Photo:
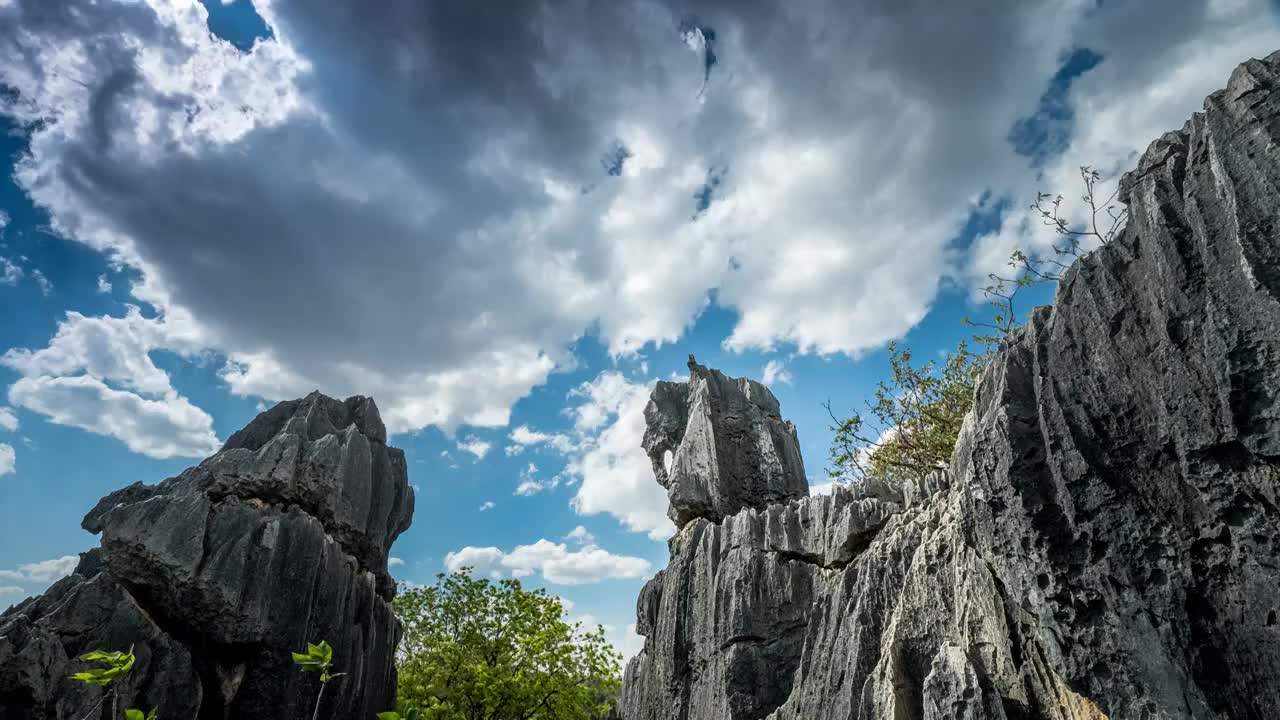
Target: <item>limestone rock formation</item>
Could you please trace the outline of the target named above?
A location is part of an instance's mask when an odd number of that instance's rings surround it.
[[[138,483],[104,497],[85,517],[84,528],[102,535],[101,546],[84,554],[74,574],[0,616],[0,720],[82,718],[101,694],[67,678],[83,665],[74,658],[90,649],[135,649],[138,663],[121,686],[121,707],[157,707],[165,718],[289,720],[310,717],[317,680],[294,669],[290,652],[324,639],[333,646],[337,670],[348,673],[331,683],[324,709],[325,717],[364,718],[394,706],[396,676],[392,657],[401,631],[389,605],[395,589],[387,567],[389,547],[411,522],[414,500],[402,451],[386,446],[386,433],[373,400],[356,396],[343,402],[314,393],[305,399],[281,403],[260,415],[208,460],[152,487]]]
[[[752,499],[708,512],[673,509],[686,520],[671,542],[671,564],[646,585],[639,598],[637,629],[647,640],[624,677],[622,715],[626,720],[1025,719],[1280,718],[1280,316],[1280,58],[1247,61],[1184,127],[1155,141],[1121,185],[1131,218],[1119,238],[1077,261],[1061,282],[1053,308],[1041,308],[1007,340],[982,377],[949,468],[892,503],[843,489],[828,497]],[[714,408],[698,421],[703,447],[724,448]],[[646,439],[679,437],[670,412],[653,412]],[[673,407],[699,380],[684,389],[674,385],[655,389],[653,408]],[[717,463],[756,483],[748,458],[716,456]],[[715,498],[736,491],[718,485]]]
[[[734,379],[699,365],[689,356],[690,380],[686,383],[658,382],[644,413],[648,427],[642,443],[651,461],[660,484],[667,488],[670,501],[669,515],[679,528],[698,516],[716,521],[746,508],[807,496],[807,482],[793,424],[781,418],[777,400],[763,384],[747,379]]]

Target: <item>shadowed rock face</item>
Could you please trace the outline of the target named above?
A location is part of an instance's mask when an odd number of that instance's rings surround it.
[[[162,718],[309,718],[318,680],[295,670],[289,652],[324,639],[333,646],[338,671],[349,673],[330,684],[324,711],[327,717],[370,717],[395,705],[394,649],[401,631],[390,607],[395,587],[386,567],[389,546],[411,523],[414,502],[402,451],[386,446],[386,433],[373,400],[356,396],[343,402],[314,393],[305,399],[278,404],[232,436],[219,454],[153,487],[137,483],[104,497],[84,518],[84,528],[102,535],[101,546],[84,554],[74,574],[0,616],[0,718],[82,718],[100,694],[67,678],[81,665],[74,658],[87,650],[136,648],[137,664],[121,687],[122,707],[158,707]]]
[[[671,562],[640,593],[637,628],[647,641],[624,677],[622,716],[628,720],[998,719],[1280,718],[1280,301],[1280,58],[1279,54],[1243,64],[1182,130],[1157,139],[1121,185],[1131,218],[1121,237],[1078,261],[1062,281],[1053,308],[1041,308],[1008,341],[984,373],[948,470],[911,489],[898,504],[839,489],[833,496],[749,503],[688,519],[671,542]],[[654,413],[649,434],[675,437],[670,413]],[[658,387],[653,405],[673,405],[681,390]]]

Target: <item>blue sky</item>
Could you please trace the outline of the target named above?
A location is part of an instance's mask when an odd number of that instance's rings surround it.
[[[1042,251],[1052,239],[1023,210],[1037,188],[1076,194],[1075,168],[1089,163],[1114,176],[1158,133],[1177,127],[1241,60],[1280,48],[1280,30],[1267,2],[992,3],[980,11],[907,11],[816,2],[783,17],[771,3],[644,3],[583,12],[566,4],[504,12],[333,2],[321,10],[295,0],[101,3],[67,15],[21,0],[0,6],[0,208],[5,212],[0,259],[0,606],[41,590],[97,539],[78,529],[81,516],[103,494],[137,480],[156,482],[189,466],[272,402],[320,390],[376,397],[420,491],[415,525],[394,546],[398,579],[428,583],[451,555],[499,574],[515,572],[572,602],[575,616],[604,623],[628,652],[637,590],[666,561],[664,501],[638,448],[648,384],[684,373],[687,354],[737,377],[769,378],[786,416],[796,423],[811,482],[824,482],[829,431],[824,401],[851,408],[886,374],[886,342],[903,339],[921,356],[938,356],[969,334],[960,319],[983,312],[975,291],[1015,246]]]

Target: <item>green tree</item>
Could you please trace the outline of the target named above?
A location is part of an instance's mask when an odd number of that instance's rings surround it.
[[[398,657],[400,710],[416,707],[424,720],[581,720],[605,713],[619,690],[618,670],[621,659],[604,638],[603,628],[585,632],[580,623],[568,623],[560,600],[540,590],[527,590],[516,580],[492,581],[472,578],[468,569],[448,575],[438,575],[436,585],[405,590],[393,603],[405,630]]]
[[[930,360],[918,366],[914,364],[911,351],[894,343],[889,344],[891,378],[878,383],[872,399],[866,401],[866,412],[856,412],[843,419],[837,418],[827,403],[834,434],[830,455],[830,475],[837,481],[859,484],[873,492],[880,491],[896,495],[905,481],[920,479],[949,462],[963,420],[972,405],[973,393],[985,356],[971,352],[965,342],[941,362]]]

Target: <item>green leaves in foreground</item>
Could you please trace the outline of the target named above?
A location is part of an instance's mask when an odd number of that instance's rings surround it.
[[[133,709],[127,709],[125,712],[125,716],[126,720],[156,720],[157,708],[152,708],[151,712],[144,714],[141,710]]]
[[[419,716],[418,712],[416,708],[411,708],[403,715],[396,711],[378,712],[376,716],[378,720],[418,720]]]
[[[302,672],[319,672],[321,683],[328,683],[332,678],[339,676],[343,673],[330,673],[333,654],[332,648],[327,642],[322,640],[318,645],[308,643],[306,653],[292,653],[293,660]]]
[[[98,663],[104,667],[91,669],[73,674],[70,678],[92,685],[107,686],[126,675],[131,671],[135,662],[132,645],[128,652],[95,650],[84,654],[79,657],[81,661]]]

